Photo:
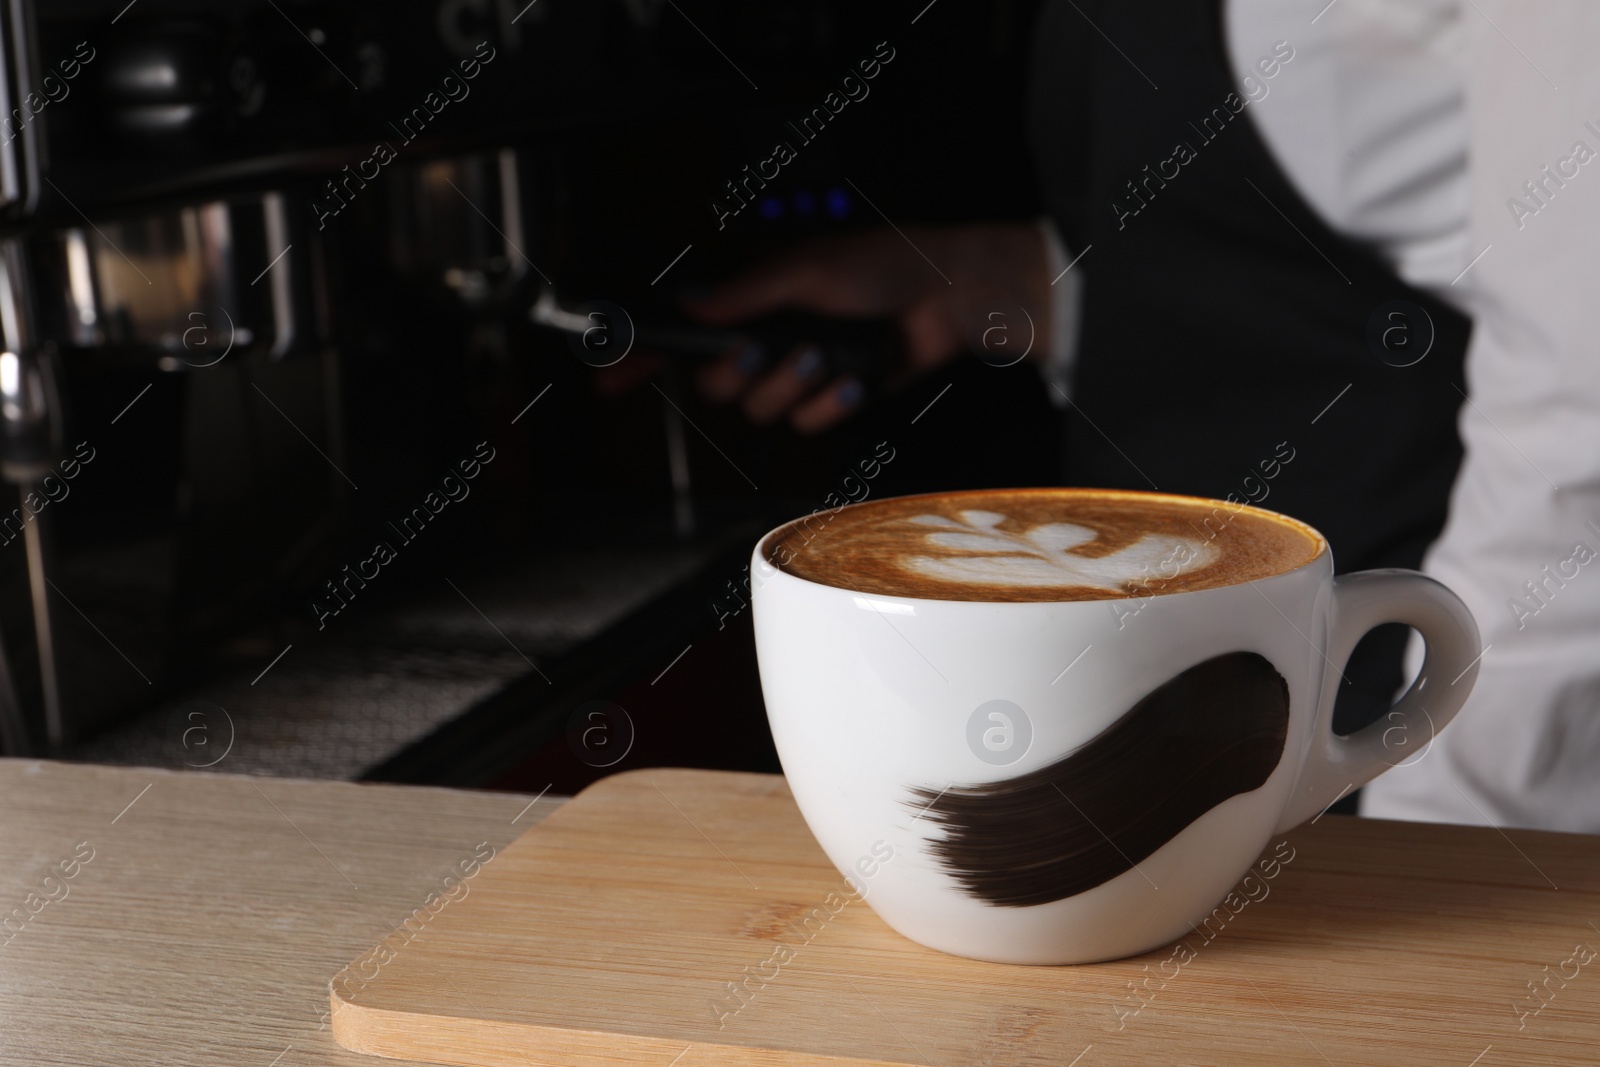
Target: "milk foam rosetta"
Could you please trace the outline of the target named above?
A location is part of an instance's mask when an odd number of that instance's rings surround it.
[[[1048,489],[979,491],[897,498],[854,505],[791,523],[768,540],[767,557],[782,570],[808,580],[863,592],[954,600],[1001,601],[1108,599],[1229,585],[1281,573],[1316,558],[1325,547],[1317,534],[1291,520],[1250,508],[1197,498],[1097,490]]]
[[[1015,535],[1000,529],[1009,516],[995,511],[962,510],[954,520],[935,514],[918,515],[906,521],[938,530],[923,537],[931,546],[953,549],[959,554],[946,556],[906,556],[901,566],[926,577],[955,583],[1023,588],[1078,587],[1121,593],[1129,583],[1164,574],[1161,566],[1176,570],[1209,566],[1219,554],[1210,543],[1183,537],[1144,536],[1132,544],[1099,557],[1073,551],[1097,540],[1099,534],[1090,527],[1064,522],[1042,523]]]

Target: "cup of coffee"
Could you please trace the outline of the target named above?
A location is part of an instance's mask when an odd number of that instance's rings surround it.
[[[1145,952],[1193,931],[1252,866],[1269,842],[1422,747],[1460,708],[1476,677],[1480,638],[1470,612],[1450,590],[1417,572],[1390,569],[1335,576],[1329,546],[1319,532],[1291,518],[1247,505],[1165,494],[1067,488],[954,492],[863,502],[791,522],[762,537],[753,554],[752,598],[759,667],[772,733],[797,806],[828,857],[887,924],[913,940],[949,953],[997,962],[1057,964],[1100,961]],[[1427,645],[1422,671],[1386,717],[1347,738],[1331,732],[1332,705],[1351,649],[1368,630],[1388,621],[1410,625]],[[1411,742],[1398,752],[1384,742],[1398,726]]]

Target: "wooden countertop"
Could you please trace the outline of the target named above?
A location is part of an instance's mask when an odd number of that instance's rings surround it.
[[[329,978],[397,926],[485,843],[499,850],[562,802],[514,795],[0,759],[0,1065],[43,1065],[294,1067],[325,1064],[368,1067],[380,1061],[339,1048],[327,1023]]]
[[[504,848],[563,801],[510,795],[0,759],[0,1065],[240,1065],[250,1067],[383,1063],[338,1047],[328,1020],[330,977],[373,947],[488,852]],[[1310,945],[1300,962],[1251,978],[1272,991],[1263,1009],[1258,991],[1195,980],[1162,992],[1157,1015],[1189,1012],[1195,1027],[1245,1042],[1273,1063],[1322,1064],[1321,1033],[1359,1018],[1371,1020],[1370,1056],[1330,1047],[1334,1064],[1409,1062],[1400,1050],[1424,1043],[1431,1062],[1487,1067],[1503,1063],[1600,1062],[1600,984],[1593,947],[1600,943],[1600,837],[1379,822],[1330,816],[1290,836],[1304,846],[1302,908],[1265,909],[1207,958],[1245,954],[1273,937],[1300,936]],[[1319,974],[1369,956],[1361,1013],[1328,998]],[[1102,990],[1094,1002],[1106,1030],[1083,1038],[1106,1063],[1143,1062],[1114,1056],[1117,1035]],[[679,798],[708,834],[735,837],[743,823],[730,812],[706,814]],[[1429,1021],[1440,1003],[1472,1016],[1471,1034],[1448,1034]],[[1025,1031],[1061,1022],[1063,1003],[1052,996],[1027,1013]],[[1384,878],[1384,872],[1433,862],[1437,875],[1426,887]],[[1448,956],[1450,978],[1417,985],[1406,977]],[[1063,987],[1095,977],[1062,972]],[[1273,894],[1294,903],[1287,880]],[[1431,917],[1422,928],[1404,916]]]

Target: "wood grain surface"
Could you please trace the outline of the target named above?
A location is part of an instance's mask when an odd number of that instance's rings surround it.
[[[944,956],[900,938],[859,901],[830,909],[828,897],[845,886],[812,840],[778,776],[650,769],[614,776],[595,785],[501,853],[478,876],[469,897],[440,911],[419,936],[397,931],[333,978],[334,1034],[349,1048],[395,1056],[488,1067],[906,1064],[1078,1067],[1142,1064],[1391,1064],[1478,1067],[1600,1063],[1600,882],[1600,837],[1324,817],[1269,845],[1266,864],[1216,924],[1178,944],[1131,960],[1077,967],[1011,967]]]
[[[0,1065],[301,1067],[328,1064],[356,1067],[373,1063],[336,1045],[328,1019],[328,977],[445,888],[442,880],[484,844],[500,849],[560,804],[522,796],[0,759]],[[466,902],[496,860],[467,882]]]

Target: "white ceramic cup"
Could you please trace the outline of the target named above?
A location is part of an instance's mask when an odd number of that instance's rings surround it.
[[[907,937],[938,950],[989,961],[1036,964],[1084,963],[1139,954],[1192,932],[1249,870],[1271,840],[1423,748],[1461,707],[1476,677],[1480,637],[1469,611],[1449,589],[1416,572],[1392,569],[1335,576],[1326,540],[1296,520],[1260,512],[1308,531],[1322,544],[1314,560],[1286,572],[1247,583],[1133,599],[1047,602],[982,602],[871,595],[800,578],[774,567],[766,552],[778,528],[758,542],[752,561],[752,601],[760,675],[772,732],[795,802],[826,854],[888,924]],[[1224,798],[1110,880],[1044,903],[998,904],[965,886],[936,848],[949,832],[916,797],[1036,773],[1084,749],[1161,684],[1205,660],[1240,652],[1263,656],[1287,684],[1287,726],[1280,755],[1259,786]],[[1387,716],[1347,738],[1331,732],[1333,701],[1350,651],[1368,630],[1387,621],[1412,625],[1427,644],[1421,673]],[[1170,790],[1190,772],[1181,768],[1147,785]],[[862,877],[861,859],[874,855],[870,880]]]

